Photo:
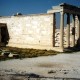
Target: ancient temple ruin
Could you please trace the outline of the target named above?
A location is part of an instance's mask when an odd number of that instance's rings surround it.
[[[67,43],[66,47],[73,47],[77,45],[77,44],[80,45],[80,8],[75,6],[64,3],[63,3],[58,6],[51,7],[53,8],[50,10],[49,9],[47,13],[53,13],[53,21],[55,21],[55,13],[60,13],[61,18],[60,21],[60,46],[63,50],[65,48],[64,45],[64,14],[68,15],[67,16],[67,21],[66,19],[67,23],[67,28],[66,33],[67,31],[66,36],[67,34],[66,39],[66,43]],[[72,26],[70,26],[70,18],[71,14],[72,16]],[[53,22],[54,26],[53,24],[54,28],[54,36],[55,34],[55,28],[56,30],[55,26],[55,22]],[[71,46],[70,44],[70,36],[72,39],[71,43],[72,42]],[[53,39],[54,43],[53,41],[54,44],[53,44],[55,47],[55,40],[53,37],[54,41]],[[75,40],[75,37],[77,37],[77,40]],[[70,32],[70,27],[72,28]],[[71,36],[70,34],[71,31]],[[77,17],[77,21],[76,19]]]
[[[9,16],[3,17],[5,16],[0,17],[0,43],[1,45],[4,44],[7,46],[22,48],[27,48],[40,49],[53,50],[61,52],[63,52],[65,48],[74,47],[77,45],[79,46],[80,44],[80,8],[75,6],[64,3],[63,3],[58,6],[53,6],[52,9],[47,11],[48,12],[44,14],[40,14],[24,15],[20,15],[16,14],[18,15]],[[56,13],[60,13],[60,29],[57,29],[56,26],[57,22],[56,21]],[[64,19],[65,21],[64,15],[67,15],[66,23],[66,27],[64,27]],[[70,21],[72,18],[72,24]],[[58,39],[57,37],[58,35]],[[73,17],[70,17],[71,16]]]

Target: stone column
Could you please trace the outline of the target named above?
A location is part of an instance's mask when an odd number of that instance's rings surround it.
[[[67,14],[67,35],[66,33],[67,37],[67,47],[70,47],[70,14]]]
[[[75,15],[73,15],[72,18],[72,24],[73,22],[72,29],[72,47],[76,46],[75,45]]]
[[[77,18],[78,21],[77,26],[77,45],[80,45],[80,15],[77,16],[78,20]]]
[[[1,27],[0,29],[0,44],[1,42]]]
[[[61,16],[60,25],[60,46],[63,50],[64,44],[64,13],[62,12],[60,12]]]
[[[56,25],[55,17],[55,13],[53,13],[53,47],[55,47],[55,30],[56,26],[55,23]]]

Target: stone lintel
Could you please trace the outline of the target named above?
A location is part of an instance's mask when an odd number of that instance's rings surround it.
[[[58,10],[63,8],[64,7],[56,6],[52,6],[52,9],[56,10],[57,9]]]
[[[56,10],[52,9],[50,10],[48,10],[47,13],[54,13],[63,12],[63,9],[54,9]]]
[[[75,14],[80,15],[80,11],[75,11],[77,10],[73,11],[75,10],[65,9],[64,8],[64,13]]]
[[[0,23],[0,27],[3,27],[7,25],[4,23]]]

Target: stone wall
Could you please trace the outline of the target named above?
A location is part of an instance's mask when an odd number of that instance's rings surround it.
[[[53,34],[53,14],[39,14],[35,15],[30,15],[22,16],[24,15],[18,16],[4,17],[0,17],[0,23],[6,23],[7,25],[8,30],[10,39],[9,38],[8,46],[23,48],[30,48],[37,47],[35,48],[39,47],[43,47],[41,46],[46,47],[52,47],[53,45],[53,38],[52,40],[53,36],[52,38]]]

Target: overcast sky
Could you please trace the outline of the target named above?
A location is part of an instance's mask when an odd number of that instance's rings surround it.
[[[25,15],[26,14],[33,14],[42,13],[46,13],[48,9],[51,9],[51,7],[57,5],[61,3],[65,3],[63,2],[67,3],[78,6],[80,6],[80,0],[0,0],[0,16],[10,16],[17,13],[18,12],[19,12]]]

